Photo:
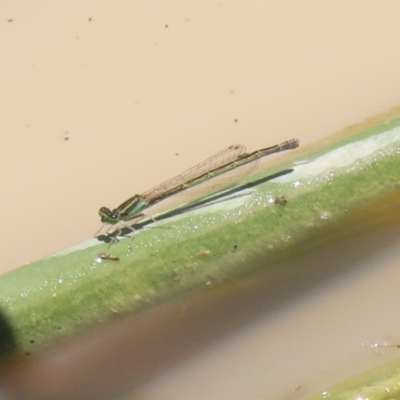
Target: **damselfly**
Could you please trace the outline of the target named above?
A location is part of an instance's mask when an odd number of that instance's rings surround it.
[[[238,181],[238,175],[227,173],[248,164],[252,168],[245,171],[248,173],[256,167],[260,158],[283,151],[297,148],[300,145],[298,139],[292,139],[279,144],[252,152],[253,153],[246,153],[246,147],[241,145],[233,145],[219,152],[181,174],[160,184],[148,191],[142,194],[137,194],[128,199],[115,209],[111,210],[106,207],[101,207],[99,213],[102,222],[111,225],[122,224],[122,226],[134,231],[132,224],[134,220],[138,220],[148,215],[142,211],[165,199],[176,194],[205,182],[211,182],[216,177],[226,173],[226,179],[219,183],[222,188],[226,188]]]

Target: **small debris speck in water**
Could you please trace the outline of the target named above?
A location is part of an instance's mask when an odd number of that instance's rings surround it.
[[[9,22],[9,23],[13,22],[13,19],[8,19],[7,22]]]
[[[175,156],[179,156],[180,154],[179,153],[175,153]]]
[[[374,348],[380,347],[383,348],[400,348],[400,344],[386,344],[388,343],[380,344],[375,342],[371,342],[371,347]]]
[[[304,385],[298,385],[297,387],[292,390],[294,391],[292,392],[297,393],[301,391],[305,391],[303,389],[305,388]]]
[[[238,119],[236,119],[235,118],[234,123],[237,123],[238,121]]]
[[[110,309],[113,313],[117,314],[119,312],[113,308],[110,307]]]
[[[92,20],[92,18],[88,18],[88,22],[91,22]]]
[[[239,247],[236,245],[234,245],[234,249],[237,249]]]
[[[165,28],[168,28],[169,27],[168,24],[165,24]]]

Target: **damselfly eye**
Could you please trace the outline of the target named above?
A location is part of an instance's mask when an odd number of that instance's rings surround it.
[[[110,210],[106,207],[101,207],[99,210],[99,215],[102,217],[106,215],[108,216],[108,215],[112,214]]]
[[[110,214],[113,219],[114,219],[118,218],[120,214],[118,210],[117,211],[116,209],[112,211],[111,214]]]

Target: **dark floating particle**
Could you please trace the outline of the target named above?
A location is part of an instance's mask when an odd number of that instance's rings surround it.
[[[165,28],[168,28],[170,26],[167,24],[165,24]]]
[[[9,23],[13,22],[13,19],[8,19],[7,22]]]
[[[88,22],[91,22],[92,20],[92,18],[88,18]]]
[[[235,118],[234,123],[237,123],[238,121],[238,119],[236,119]]]

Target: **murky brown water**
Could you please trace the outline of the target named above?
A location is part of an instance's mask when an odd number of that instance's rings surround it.
[[[166,179],[230,144],[243,143],[251,150],[297,136],[303,145],[400,104],[399,2],[393,1],[364,3],[362,7],[345,1],[285,3],[280,1],[258,2],[209,1],[175,2],[43,2],[1,2],[0,40],[2,55],[0,82],[2,149],[0,160],[2,195],[0,199],[2,256],[1,271],[6,271],[89,238],[99,228],[98,207],[111,206]],[[325,266],[319,274],[312,269],[301,279],[283,281],[281,291],[263,296],[261,288],[242,296],[240,304],[226,300],[210,325],[208,313],[198,314],[194,333],[188,326],[185,341],[196,349],[172,364],[144,376],[134,398],[156,400],[297,399],[400,354],[396,349],[373,351],[364,342],[400,342],[400,320],[397,316],[398,293],[399,228],[384,216],[380,231],[327,246],[297,262]],[[58,372],[72,364],[78,376],[90,375],[90,362],[83,372],[72,356],[57,359]],[[157,354],[174,350],[178,343],[166,341]],[[202,340],[201,332],[208,338],[203,345],[192,345]],[[172,325],[181,309],[171,314]],[[204,333],[201,326],[214,326]]]

